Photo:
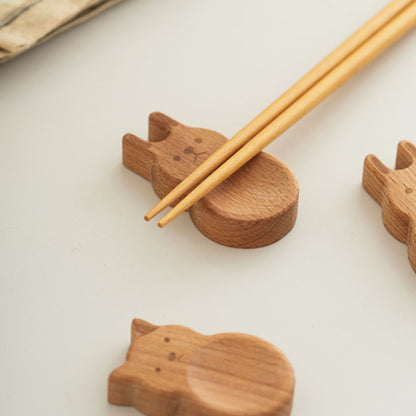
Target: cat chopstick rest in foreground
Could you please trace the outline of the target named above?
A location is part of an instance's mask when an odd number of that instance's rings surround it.
[[[244,334],[230,333],[205,336],[185,327],[175,325],[155,326],[136,318],[132,323],[131,344],[125,363],[110,374],[108,388],[108,399],[112,404],[134,406],[147,416],[158,416],[162,415],[181,416],[290,416],[295,381],[293,371],[290,363],[280,350],[259,338]]]

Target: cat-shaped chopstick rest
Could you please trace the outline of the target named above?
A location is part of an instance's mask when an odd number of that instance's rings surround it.
[[[132,323],[131,344],[125,363],[110,374],[108,386],[108,399],[110,403],[135,407],[147,416],[167,415],[174,416],[288,416],[291,411],[295,381],[293,371],[290,363],[280,350],[259,338],[243,334],[231,333],[204,336],[186,327],[171,325],[158,327],[136,318]]]
[[[408,245],[408,256],[411,264],[414,271],[416,271],[416,162],[416,148],[411,142],[401,141],[398,146],[396,162],[396,170],[389,169],[377,158],[373,155],[367,156],[364,163],[363,186],[367,191],[382,207],[383,222],[390,233],[398,240]]]
[[[298,185],[295,177],[285,165],[275,158],[262,152],[189,209],[190,216],[198,229],[209,238],[217,242],[228,246],[250,248],[265,246],[277,241],[291,230],[296,220],[298,200]],[[123,162],[125,166],[151,182],[157,195],[162,198],[195,169],[201,163],[227,140],[223,135],[210,130],[187,127],[160,113],[152,113],[149,118],[149,141],[145,141],[131,134],[126,134],[123,139]]]

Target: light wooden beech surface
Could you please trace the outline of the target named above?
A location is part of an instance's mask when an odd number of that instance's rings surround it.
[[[175,416],[195,415],[206,416],[289,416],[291,412],[295,380],[293,370],[290,363],[283,353],[274,346],[259,338],[244,334],[228,333],[206,336],[182,326],[172,325],[158,327],[136,318],[132,324],[131,345],[125,363],[110,374],[108,386],[108,399],[110,403],[127,406],[133,406],[148,416],[170,415]]]

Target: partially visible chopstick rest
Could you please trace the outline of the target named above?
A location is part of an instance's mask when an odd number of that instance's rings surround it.
[[[416,25],[416,0],[372,37],[363,45],[343,61],[278,117],[224,163],[182,200],[158,223],[160,227],[164,226],[200,199],[251,159],[266,146],[295,123],[362,68],[374,59]]]

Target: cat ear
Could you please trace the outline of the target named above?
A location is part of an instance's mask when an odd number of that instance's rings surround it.
[[[149,120],[149,132],[148,137],[150,142],[158,142],[166,139],[170,135],[172,128],[180,124],[176,121],[163,114],[158,112],[150,113]]]
[[[413,164],[416,158],[416,147],[412,143],[405,141],[401,141],[398,146],[396,162],[396,169],[403,169],[407,168]]]
[[[131,341],[132,343],[139,337],[147,334],[154,331],[154,330],[158,329],[158,326],[156,326],[145,321],[140,319],[135,319],[132,321],[131,330]]]
[[[123,138],[122,152],[123,154],[123,163],[126,167],[147,180],[151,180],[151,172],[153,163],[155,156],[152,150],[152,144],[132,134],[125,134]]]
[[[118,405],[131,406],[133,405],[133,388],[134,384],[131,380],[131,376],[129,376],[129,363],[127,362],[121,366],[114,370],[110,375],[108,381],[108,400],[110,403]]]
[[[383,197],[383,189],[386,183],[391,170],[382,163],[375,155],[370,155],[366,157],[364,164],[363,181],[363,185],[367,192],[368,192],[380,205]]]

